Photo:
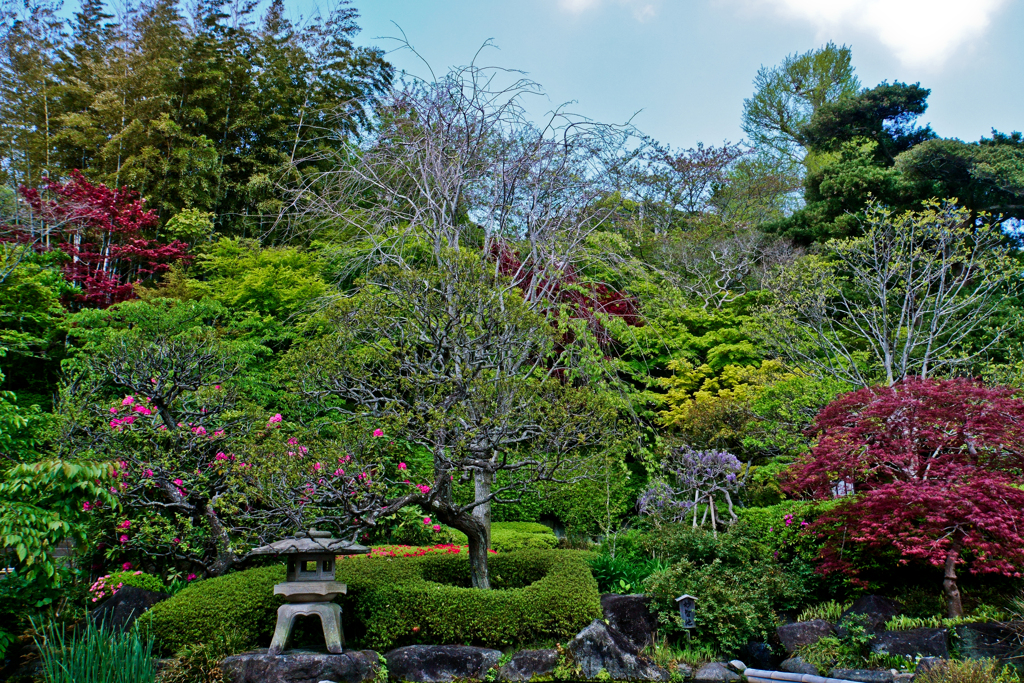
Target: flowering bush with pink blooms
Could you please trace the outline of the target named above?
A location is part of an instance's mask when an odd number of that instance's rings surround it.
[[[166,592],[167,588],[158,577],[137,570],[135,571],[125,570],[102,575],[91,585],[88,592],[90,604],[101,602],[105,599],[114,595],[121,588],[125,586],[131,586],[154,592]]]

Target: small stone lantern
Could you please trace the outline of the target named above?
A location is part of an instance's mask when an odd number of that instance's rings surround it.
[[[686,594],[675,599],[678,605],[683,629],[695,629],[695,606],[697,599],[693,596]]]
[[[279,607],[275,631],[269,651],[270,655],[280,655],[290,635],[297,615],[316,615],[320,617],[328,651],[335,654],[342,653],[344,638],[341,622],[341,607],[332,601],[339,595],[347,592],[347,585],[335,581],[336,555],[366,554],[371,549],[351,542],[333,538],[330,533],[313,529],[305,536],[296,536],[254,549],[252,555],[287,555],[286,582],[275,585],[274,594],[284,596],[286,603]]]

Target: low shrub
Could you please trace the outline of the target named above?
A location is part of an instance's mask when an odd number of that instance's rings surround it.
[[[1004,666],[995,660],[989,659],[973,660],[969,659],[964,661],[950,660],[944,662],[942,666],[937,667],[916,676],[914,680],[923,683],[1016,683],[1020,681],[1020,675],[1009,666]]]
[[[798,655],[817,668],[822,675],[826,675],[833,667],[858,669],[869,666],[869,646],[872,636],[865,629],[866,619],[863,615],[852,615],[844,620],[845,632],[843,636],[833,635],[824,637],[813,643],[798,648]]]
[[[229,574],[196,582],[170,598],[157,604],[148,612],[146,620],[159,648],[166,653],[175,653],[187,645],[211,643],[229,633],[248,648],[269,642],[276,620],[276,611],[283,601],[279,596],[273,595],[273,586],[285,580],[285,565],[272,565]]]
[[[589,562],[593,574],[602,593],[608,592],[625,594],[634,593],[641,591],[643,582],[654,573],[668,569],[668,564],[658,559],[625,557],[619,556],[613,557],[607,554],[601,553],[591,558]]]
[[[361,633],[362,645],[381,650],[416,642],[476,644],[495,647],[552,639],[565,641],[601,614],[599,590],[586,561],[586,554],[572,551],[526,550],[497,554],[488,559],[493,591],[470,589],[470,572],[467,554],[429,554],[418,557],[388,558],[355,558],[338,564],[337,577],[348,585],[349,593],[341,599],[345,608],[347,633]]]
[[[130,586],[154,592],[166,592],[167,588],[158,577],[139,571],[121,571],[99,577],[90,587],[89,591],[92,602],[98,602],[112,595],[123,586]]]
[[[559,541],[551,528],[543,524],[532,522],[494,522],[491,528],[491,548],[498,552],[511,552],[527,549],[553,549]],[[458,545],[466,545],[468,539],[461,532],[453,531],[454,543]]]

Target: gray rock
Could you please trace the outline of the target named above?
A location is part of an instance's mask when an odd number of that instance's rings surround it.
[[[390,677],[395,680],[422,683],[431,683],[445,681],[472,679],[482,680],[490,669],[496,667],[502,654],[499,650],[459,645],[413,645],[390,650],[385,656]]]
[[[915,677],[915,673],[909,673],[905,672],[895,674],[894,679],[894,683],[912,683]]]
[[[657,625],[656,616],[651,613],[648,607],[650,601],[650,597],[640,594],[623,595],[615,594],[602,594],[601,601],[603,615],[610,625],[628,638],[639,650],[654,642]]]
[[[682,679],[687,680],[691,679],[694,675],[694,671],[693,667],[684,663],[677,663],[675,667],[675,671]]]
[[[625,636],[600,620],[594,620],[569,643],[567,649],[586,680],[594,680],[603,669],[612,680],[621,681],[638,681],[642,680],[659,681],[667,681],[670,677],[669,672],[640,655],[639,649]]]
[[[874,633],[884,630],[886,622],[902,612],[902,606],[886,598],[875,595],[868,595],[860,598],[848,609],[842,613],[839,622],[840,629],[837,629],[841,635],[845,635],[841,628],[845,622],[849,622],[851,616],[858,615],[864,618],[866,631]]]
[[[105,600],[89,613],[90,617],[97,625],[103,623],[109,628],[120,631],[130,628],[137,618],[147,611],[154,605],[169,598],[170,594],[159,592],[154,592],[131,586],[125,586],[117,590],[116,594]]]
[[[954,627],[958,637],[958,647],[961,657],[974,659],[993,658],[1004,664],[1011,663],[1011,660],[1024,656],[1024,647],[1022,647],[1020,638],[1024,633],[1024,621],[1013,621],[1009,622],[983,622],[964,624]]]
[[[890,671],[884,671],[860,669],[844,669],[836,668],[831,671],[828,677],[836,678],[863,683],[894,683],[894,674]]]
[[[916,674],[923,674],[946,666],[947,659],[936,657],[922,657],[918,662],[915,671]]]
[[[780,670],[790,673],[799,674],[818,675],[817,667],[805,661],[802,657],[796,656],[785,660],[780,665]]]
[[[738,673],[742,674],[748,667],[740,660],[734,659],[728,663],[729,668]]]
[[[731,670],[723,663],[712,662],[704,665],[697,671],[694,677],[695,683],[733,683],[741,680],[740,676]]]
[[[540,650],[523,650],[516,653],[511,660],[499,669],[497,679],[503,681],[528,681],[537,676],[548,676],[556,667],[558,663],[558,651],[553,649],[544,649]]]
[[[913,658],[918,656],[948,658],[948,631],[943,628],[921,628],[912,630],[898,631],[887,631],[877,634],[871,643],[871,651],[876,653],[905,656]]]
[[[793,653],[802,646],[813,644],[822,638],[832,634],[834,630],[829,622],[819,619],[782,625],[777,628],[777,635],[788,653]]]
[[[266,649],[228,657],[219,664],[226,683],[319,683],[323,681],[334,683],[361,683],[373,680],[380,665],[380,656],[374,651],[352,651],[339,654],[331,654],[297,651],[290,651],[280,655],[268,655]]]

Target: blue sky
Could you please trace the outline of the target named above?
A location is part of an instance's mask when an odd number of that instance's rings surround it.
[[[863,84],[871,86],[883,80],[917,82],[933,90],[924,119],[942,136],[974,140],[995,128],[1005,132],[1024,129],[1024,0],[621,0],[354,0],[362,16],[360,42],[393,49],[396,44],[383,38],[400,35],[396,23],[438,74],[451,65],[468,63],[485,40],[493,39],[499,49],[487,52],[482,62],[522,70],[545,88],[549,99],[531,104],[536,115],[564,101],[575,100],[574,111],[603,122],[620,123],[635,115],[634,124],[655,139],[679,147],[741,140],[740,122],[743,99],[752,93],[751,82],[760,66],[777,64],[788,53],[808,50],[831,40],[852,46],[855,67]],[[420,60],[405,50],[388,56],[396,66],[421,76],[428,72]],[[308,10],[314,0],[298,0],[292,10]]]

